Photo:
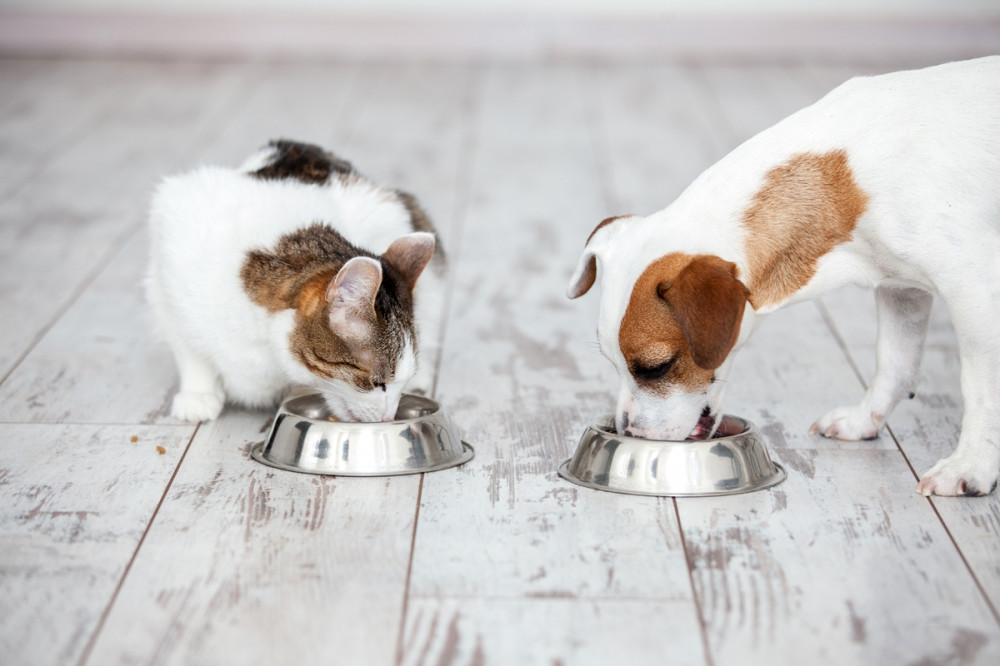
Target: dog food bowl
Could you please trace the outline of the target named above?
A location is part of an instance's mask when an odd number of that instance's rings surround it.
[[[260,463],[288,471],[317,474],[351,476],[385,476],[431,472],[459,465],[471,459],[475,453],[472,448],[458,439],[450,419],[434,400],[409,394],[402,396],[394,421],[379,423],[355,423],[330,420],[331,415],[321,395],[309,393],[287,398],[279,408],[266,440],[252,448],[251,456]]]
[[[559,467],[559,474],[568,481],[593,489],[630,494],[683,497],[724,495],[750,492],[771,487],[787,478],[784,469],[771,461],[759,432],[753,424],[739,417],[724,415],[714,438],[695,441],[669,441],[635,438],[616,434],[612,415],[585,429],[574,456]]]

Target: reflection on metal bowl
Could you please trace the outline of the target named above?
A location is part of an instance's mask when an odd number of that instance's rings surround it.
[[[457,437],[451,420],[434,400],[404,393],[394,421],[381,423],[355,423],[334,421],[321,395],[310,393],[289,398],[283,402],[276,415],[267,439],[253,448],[251,454],[254,459],[266,465],[290,471],[318,474],[352,476],[383,476],[431,472],[459,465],[471,459],[474,454],[472,448]]]
[[[695,441],[667,441],[636,438],[616,434],[612,415],[585,429],[574,456],[560,467],[559,474],[569,481],[589,488],[621,493],[662,496],[706,496],[744,493],[772,487],[787,478],[784,469],[771,461],[760,433],[751,422],[727,414],[722,420],[714,438]]]

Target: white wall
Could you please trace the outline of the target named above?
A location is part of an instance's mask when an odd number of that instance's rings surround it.
[[[435,16],[450,14],[467,16],[498,15],[532,15],[577,16],[609,15],[704,16],[733,15],[756,16],[814,16],[946,18],[1000,17],[1000,0],[0,0],[0,10],[71,12],[89,13],[127,10],[131,13],[165,12],[182,14],[244,12],[251,11],[286,14]]]

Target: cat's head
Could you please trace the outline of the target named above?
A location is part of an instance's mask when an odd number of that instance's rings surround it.
[[[296,324],[289,338],[291,355],[309,374],[298,377],[300,381],[321,392],[334,416],[345,421],[375,422],[393,419],[404,387],[417,371],[417,333],[414,320],[413,291],[416,282],[433,255],[436,241],[431,233],[417,232],[399,238],[380,256],[357,256],[350,259],[333,275],[322,276],[301,288],[296,309]]]

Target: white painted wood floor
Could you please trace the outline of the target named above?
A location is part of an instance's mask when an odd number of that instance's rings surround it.
[[[598,493],[567,484],[555,474],[587,422],[613,408],[615,374],[595,348],[596,296],[566,301],[564,287],[588,232],[607,214],[658,210],[727,150],[857,72],[899,68],[802,65],[377,64],[0,60],[0,664],[502,664],[998,664],[1000,656],[1000,492],[981,499],[926,499],[915,494],[917,475],[955,446],[961,411],[955,339],[942,309],[933,320],[919,395],[892,415],[890,431],[874,442],[837,443],[807,435],[809,424],[829,408],[858,400],[873,368],[874,310],[870,293],[847,292],[774,315],[741,354],[730,382],[727,410],[757,422],[790,478],[773,490],[725,498],[671,500]],[[158,177],[206,162],[232,163],[277,136],[317,142],[338,151],[374,178],[415,192],[437,222],[452,262],[448,310],[435,392],[478,455],[466,466],[421,477],[325,478],[274,471],[247,457],[271,415],[228,409],[220,420],[194,428],[166,415],[177,380],[168,351],[151,340],[140,285],[146,261],[145,206]]]

